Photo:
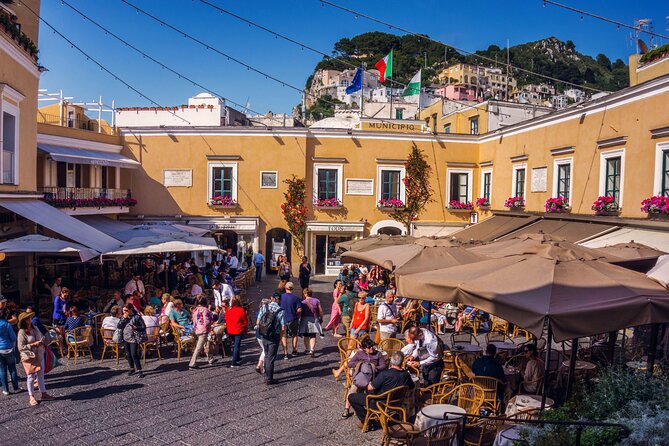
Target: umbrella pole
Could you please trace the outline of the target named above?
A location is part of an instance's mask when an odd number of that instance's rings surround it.
[[[568,373],[568,379],[565,400],[566,402],[571,394],[574,380],[575,370],[576,363],[578,350],[578,338],[574,338],[572,341],[570,361]]]
[[[656,355],[658,333],[659,325],[656,323],[651,325],[650,339],[649,346],[648,357],[647,372],[649,376],[652,376],[653,372]]]
[[[609,354],[610,364],[612,365],[614,364],[615,352],[615,346],[618,332],[616,331],[612,331],[610,332],[609,333],[609,340],[608,338],[609,346],[608,344],[609,350]]]
[[[544,371],[543,389],[541,403],[541,411],[545,410],[546,398],[546,394],[548,390],[549,386],[548,378],[549,374],[550,359],[552,346],[552,327],[549,319],[548,321],[546,350],[545,370]]]

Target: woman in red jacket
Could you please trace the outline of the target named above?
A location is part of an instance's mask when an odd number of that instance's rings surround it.
[[[230,367],[236,367],[240,365],[241,359],[241,341],[243,336],[247,331],[248,318],[246,312],[242,306],[238,295],[233,297],[230,307],[225,314],[226,330],[228,335],[232,340],[234,345],[233,350],[232,361]]]

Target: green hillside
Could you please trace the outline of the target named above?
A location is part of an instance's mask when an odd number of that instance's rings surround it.
[[[365,62],[369,68],[394,48],[394,76],[397,81],[406,83],[420,67],[427,65],[423,77],[424,81],[435,82],[437,73],[444,67],[454,63],[463,62],[487,66],[496,65],[473,55],[463,55],[450,48],[446,50],[443,45],[414,36],[407,35],[403,36],[379,32],[369,32],[350,38],[343,38],[335,43],[331,58],[324,58],[314,69],[328,69],[343,70],[352,68],[341,61],[356,65]],[[628,75],[626,63],[619,59],[613,62],[604,54],[599,54],[595,58],[577,52],[575,45],[572,41],[563,42],[556,38],[551,37],[538,41],[517,45],[510,48],[510,61],[513,66],[574,83],[578,85],[589,86],[603,90],[614,91],[628,86]],[[506,49],[491,44],[486,50],[477,51],[478,54],[500,62],[499,66],[506,61]],[[537,83],[546,79],[516,70],[513,74],[521,86],[528,83]],[[564,83],[552,83],[560,90],[567,88]],[[306,81],[309,88],[312,76]]]

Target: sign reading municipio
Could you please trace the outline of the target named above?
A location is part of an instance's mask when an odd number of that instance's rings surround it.
[[[163,170],[163,185],[166,187],[192,187],[192,169],[175,169],[171,170]]]
[[[361,130],[382,131],[388,132],[409,133],[420,133],[424,131],[424,124],[419,122],[405,122],[371,121],[361,121]]]

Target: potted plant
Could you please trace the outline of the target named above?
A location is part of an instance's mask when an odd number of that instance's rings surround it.
[[[545,205],[545,209],[547,213],[568,213],[571,209],[569,205],[568,200],[561,196],[547,199]]]
[[[221,195],[212,197],[209,201],[209,206],[216,207],[226,208],[230,208],[237,207],[238,203],[230,196],[219,196]]]
[[[520,210],[524,209],[525,205],[525,203],[524,198],[516,196],[512,197],[506,198],[505,205],[503,205],[511,210]]]
[[[609,196],[601,196],[594,202],[591,209],[595,211],[596,215],[617,215],[621,212],[618,204],[613,197]]]
[[[488,198],[482,197],[481,198],[477,198],[476,203],[476,205],[479,209],[484,210],[488,210],[490,207],[490,201]]]
[[[469,211],[473,210],[473,204],[470,202],[462,202],[455,200],[451,200],[448,205],[449,210],[458,212],[459,211]]]
[[[330,198],[322,199],[316,198],[313,203],[315,207],[320,208],[336,209],[341,208],[341,201],[335,197]]]
[[[382,210],[390,210],[405,209],[405,203],[401,200],[397,198],[383,198],[378,201],[377,207]]]
[[[666,218],[669,214],[669,197],[659,196],[653,196],[642,201],[641,211],[647,213],[649,217],[662,217]]]

